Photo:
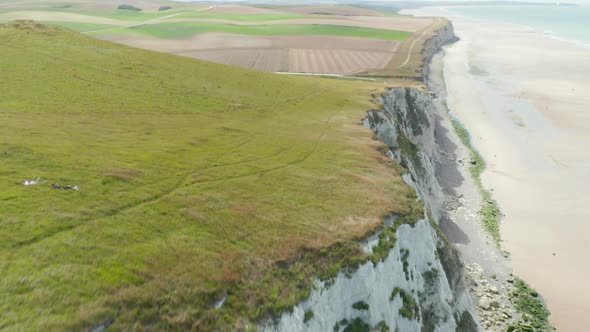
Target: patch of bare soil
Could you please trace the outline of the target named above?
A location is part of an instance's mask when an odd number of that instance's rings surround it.
[[[266,38],[272,42],[273,47],[288,48],[340,49],[351,50],[373,51],[394,52],[400,43],[396,41],[351,37],[332,36],[309,35],[305,36],[267,36]]]
[[[175,39],[166,39],[147,36],[129,35],[111,35],[99,36],[99,38],[110,41],[135,47],[170,53],[176,53],[206,50],[250,49],[255,48],[259,49],[264,48],[272,49],[276,47],[270,39],[258,36],[218,33],[206,33],[187,38]]]
[[[198,59],[256,70],[273,72],[282,71],[287,71],[289,66],[289,51],[286,49],[228,49],[224,50],[207,50],[180,52],[176,54]]]
[[[400,44],[398,41],[334,36],[263,36],[217,33],[205,33],[182,39],[165,39],[146,36],[130,35],[106,35],[99,38],[131,46],[165,52],[174,53],[184,51],[237,49],[267,48],[271,49],[300,48],[323,49],[337,49],[379,52],[395,52]]]
[[[291,49],[289,52],[289,72],[317,73],[340,74],[353,74],[373,69],[381,69],[387,64],[393,53],[385,52],[375,52],[329,49]]]
[[[207,33],[188,38],[178,39],[164,39],[152,37],[129,35],[114,35],[101,37],[104,39],[136,47],[181,55],[208,61],[265,71],[283,71],[313,73],[349,74],[381,69],[388,63],[401,43],[394,41],[332,36],[250,36],[220,33]]]

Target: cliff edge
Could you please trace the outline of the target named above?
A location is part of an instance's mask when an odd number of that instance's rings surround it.
[[[407,171],[403,178],[415,189],[424,208],[424,214],[418,217],[392,216],[385,219],[382,230],[368,238],[363,244],[363,250],[370,254],[378,250],[387,250],[384,259],[366,262],[353,272],[340,272],[333,280],[317,282],[309,298],[298,305],[290,312],[264,325],[262,331],[349,331],[353,329],[363,331],[480,331],[475,307],[464,283],[464,268],[458,253],[438,227],[442,201],[442,190],[436,178],[435,161],[438,157],[434,138],[435,122],[433,118],[435,111],[432,97],[425,89],[405,88],[390,89],[379,97],[381,109],[369,111],[363,125],[375,132],[375,137],[387,146],[386,153]],[[452,25],[450,21],[424,42],[423,52],[424,64],[420,69],[424,78],[428,75],[428,63],[432,57],[442,46],[455,40]]]

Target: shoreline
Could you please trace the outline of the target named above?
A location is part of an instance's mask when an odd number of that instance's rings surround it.
[[[513,286],[514,278],[511,273],[510,264],[494,240],[479,221],[479,213],[482,203],[482,195],[470,172],[472,152],[462,141],[454,127],[456,120],[446,107],[447,94],[443,67],[444,49],[435,55],[429,65],[428,89],[436,94],[436,141],[441,151],[441,157],[437,164],[438,171],[437,178],[445,194],[445,198],[440,227],[460,253],[465,266],[465,276],[467,287],[476,306],[481,325],[489,332],[505,332],[509,326],[519,326],[519,313],[510,300],[509,294],[515,290]]]
[[[519,27],[524,30],[528,30],[532,33],[556,40],[557,41],[567,43],[574,47],[578,47],[588,49],[590,49],[590,42],[576,39],[558,36],[551,32],[549,33],[538,28],[524,24],[518,23],[493,21],[492,19],[477,18],[473,18],[466,15],[460,14],[453,12],[451,8],[473,8],[468,6],[455,6],[451,7],[443,6],[430,8],[441,11],[435,15],[447,18],[452,17],[456,20],[458,19],[467,20],[475,20],[494,25],[505,25]],[[497,7],[502,5],[491,5],[487,6],[478,6],[478,8],[489,7]],[[511,9],[520,5],[510,5]],[[412,10],[407,10],[408,12],[412,12]]]
[[[584,207],[590,191],[585,184],[589,179],[590,153],[580,148],[590,143],[590,117],[587,113],[590,97],[584,94],[590,87],[590,81],[582,74],[590,71],[590,55],[587,49],[518,26],[505,23],[484,23],[480,20],[450,17],[454,24],[461,42],[447,48],[444,63],[445,78],[449,92],[448,106],[471,133],[472,142],[489,165],[482,175],[482,184],[491,191],[504,215],[501,226],[502,246],[510,252],[510,260],[513,270],[540,292],[551,312],[551,324],[561,330],[575,331],[590,321],[585,313],[590,309],[590,289],[585,282],[590,276],[590,268],[583,263],[586,259],[585,254],[589,249],[584,236],[590,229],[586,222],[590,217]],[[449,15],[431,8],[413,14],[430,15]]]

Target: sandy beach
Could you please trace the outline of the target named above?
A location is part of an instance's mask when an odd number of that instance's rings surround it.
[[[586,331],[590,321],[590,283],[590,267],[587,254],[590,250],[590,210],[587,206],[590,201],[590,92],[590,50],[543,34],[526,27],[480,21],[454,16],[443,10],[431,9],[414,13],[420,15],[443,15],[451,18],[460,41],[446,48],[444,59],[444,72],[448,95],[447,102],[450,109],[464,124],[471,134],[474,143],[489,165],[483,176],[484,185],[491,190],[505,215],[501,226],[502,246],[511,253],[513,270],[538,290],[545,299],[551,312],[551,321],[559,331]]]

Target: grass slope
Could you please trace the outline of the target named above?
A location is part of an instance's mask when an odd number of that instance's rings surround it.
[[[184,37],[202,33],[215,32],[230,33],[250,35],[327,35],[366,38],[393,40],[403,40],[410,36],[411,32],[345,26],[325,25],[242,25],[219,23],[193,22],[170,22],[168,23],[151,24],[132,29],[126,29],[112,30],[105,32],[96,32],[100,34],[139,33],[162,38],[171,38]]]
[[[149,325],[156,329],[195,330],[248,328],[260,318],[283,311],[309,294],[314,275],[330,276],[339,269],[367,259],[355,241],[381,225],[381,217],[392,212],[407,214],[416,206],[414,193],[402,182],[394,165],[377,150],[379,144],[359,122],[371,105],[369,96],[382,88],[366,83],[282,76],[255,72],[107,43],[56,27],[24,22],[1,25],[0,128],[0,223],[0,330],[81,330],[114,318],[113,330],[130,330]],[[79,185],[80,191],[54,190],[51,183]],[[48,182],[26,188],[21,181],[38,176]],[[217,311],[212,305],[226,295],[228,301]]]

